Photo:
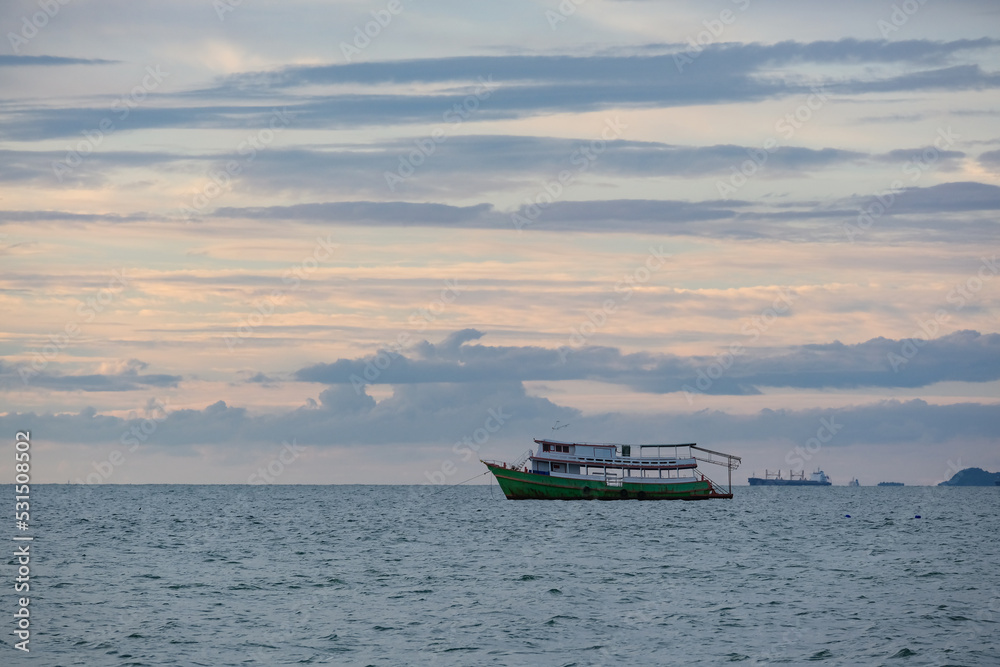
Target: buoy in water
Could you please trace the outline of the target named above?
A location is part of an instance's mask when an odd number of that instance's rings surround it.
[[[846,513],[845,518],[851,518],[851,515],[847,514]]]
[[[921,517],[921,515],[915,515],[914,519],[920,519]]]

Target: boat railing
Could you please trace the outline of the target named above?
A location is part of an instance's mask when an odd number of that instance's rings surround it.
[[[738,469],[741,462],[741,458],[736,456],[715,451],[692,445],[689,448],[703,452],[708,456],[701,456],[692,454],[692,458],[704,462],[727,467],[732,471]]]
[[[528,460],[535,452],[530,448],[516,460],[512,466],[513,469],[517,470],[521,469]]]
[[[721,466],[727,468],[728,483],[724,493],[732,498],[732,474],[739,466],[741,462],[741,458],[733,455],[715,451],[692,445],[689,450],[696,450],[707,455],[707,457],[695,455],[693,451],[692,454],[695,459],[703,462]],[[718,489],[722,487],[699,471],[704,479],[708,479],[713,488],[713,493],[718,493]]]
[[[605,474],[605,483],[610,487],[621,487],[623,483],[623,477],[616,475],[609,474]]]

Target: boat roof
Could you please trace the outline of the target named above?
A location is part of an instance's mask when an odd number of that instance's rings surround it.
[[[535,438],[534,442],[541,444],[574,445],[588,446],[609,447],[627,446],[638,447],[685,447],[696,446],[696,443],[664,443],[660,444],[632,443],[603,443],[587,442],[563,441]]]

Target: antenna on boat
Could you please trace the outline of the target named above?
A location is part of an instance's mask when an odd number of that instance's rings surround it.
[[[561,420],[557,420],[551,429],[553,431],[562,429],[563,428],[567,427],[571,424],[566,423],[566,424],[559,425]]]

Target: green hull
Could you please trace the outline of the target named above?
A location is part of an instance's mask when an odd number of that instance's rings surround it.
[[[563,478],[514,470],[484,462],[496,478],[501,489],[508,499],[585,500],[621,500],[626,499],[649,500],[699,500],[713,498],[732,498],[732,494],[719,493],[708,480],[691,482],[658,484],[650,483],[630,483],[626,480],[619,486],[610,486],[602,480],[594,480]]]

